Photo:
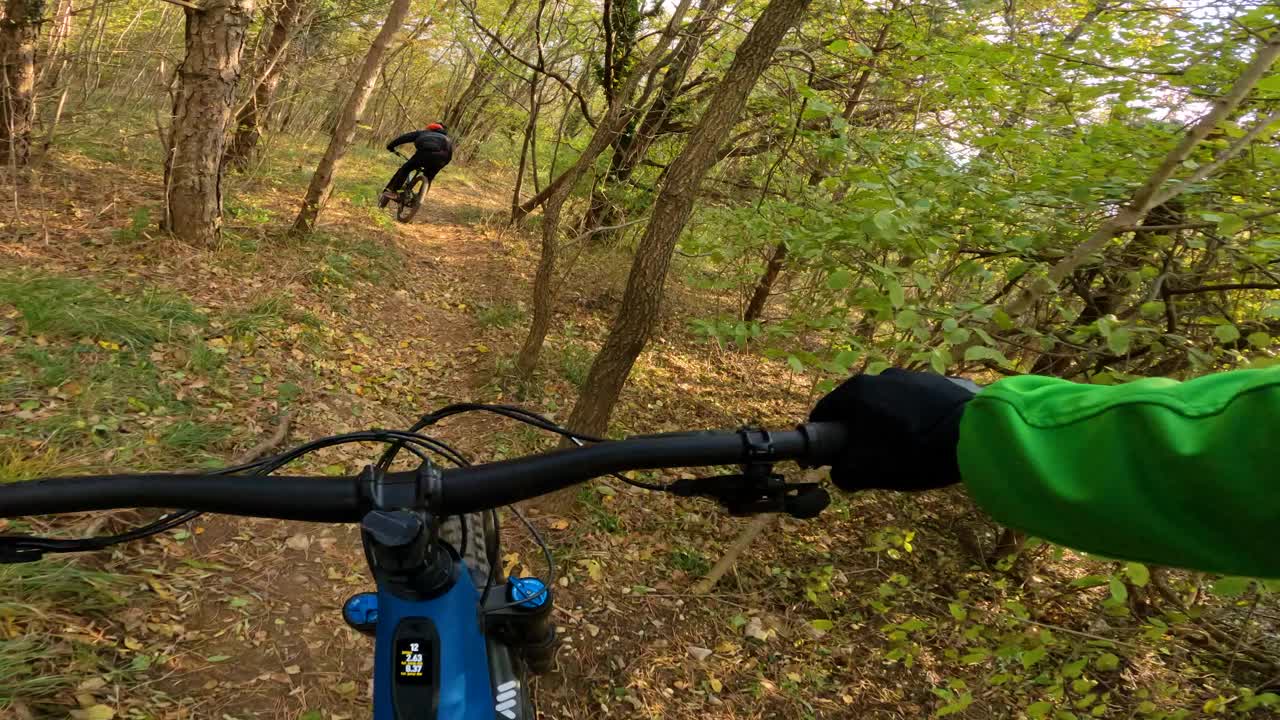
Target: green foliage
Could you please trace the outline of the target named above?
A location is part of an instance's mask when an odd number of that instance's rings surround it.
[[[476,321],[481,327],[508,328],[513,327],[525,319],[525,313],[517,304],[506,302],[497,302],[478,305],[476,307]]]
[[[205,319],[185,298],[163,291],[149,291],[136,298],[117,298],[96,285],[77,279],[47,275],[0,275],[0,301],[16,306],[30,333],[52,335],[72,340],[89,339],[126,346],[135,350],[145,349],[154,342],[168,339],[184,326],[204,323]]]
[[[130,581],[122,576],[82,568],[74,562],[48,559],[28,564],[0,565],[0,614],[11,627],[46,630],[40,608],[70,608],[92,616],[115,612],[125,603],[124,593]],[[71,689],[87,675],[99,672],[108,659],[97,656],[99,651],[86,640],[69,637],[62,643],[45,643],[33,632],[30,636],[7,640],[0,647],[0,710],[5,709],[14,697],[29,700],[43,699]]]
[[[255,335],[263,330],[282,325],[291,307],[291,302],[287,296],[275,294],[257,301],[247,307],[229,314],[223,323],[224,331],[231,336]]]
[[[575,387],[581,387],[586,380],[594,357],[594,352],[588,347],[578,342],[569,341],[555,351],[555,362],[561,376]]]
[[[691,576],[700,577],[706,574],[711,569],[711,563],[702,554],[695,550],[687,548],[676,548],[671,550],[669,561],[672,567],[682,571]]]
[[[390,282],[394,280],[399,269],[403,267],[403,255],[395,245],[366,239],[354,240],[332,236],[323,236],[317,239],[329,250],[320,257],[307,276],[308,282],[317,289],[334,288],[346,288],[358,282],[374,284]]]

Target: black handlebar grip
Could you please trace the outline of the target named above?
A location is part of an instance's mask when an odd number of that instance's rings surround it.
[[[0,518],[137,507],[175,508],[237,515],[323,522],[355,522],[362,516],[359,487],[356,478],[191,474],[145,474],[139,475],[87,476],[45,479],[0,486]]]
[[[796,459],[802,466],[815,467],[830,465],[845,453],[850,437],[849,427],[845,423],[835,422],[809,422],[798,427],[799,433],[805,437],[807,445],[804,455]]]

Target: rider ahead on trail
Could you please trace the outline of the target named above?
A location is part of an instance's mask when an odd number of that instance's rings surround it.
[[[411,131],[395,138],[386,145],[388,151],[395,152],[399,146],[412,143],[416,151],[394,174],[384,190],[384,196],[394,197],[399,191],[410,173],[415,169],[422,169],[429,185],[441,169],[448,165],[452,158],[453,150],[453,142],[447,133],[447,128],[442,124],[432,122],[423,130]]]

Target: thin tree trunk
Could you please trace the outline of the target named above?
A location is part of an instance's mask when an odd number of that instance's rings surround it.
[[[34,95],[36,73],[35,62],[35,51],[44,9],[43,0],[7,0],[0,7],[0,161],[17,166],[24,166],[29,162],[32,130],[35,116]]]
[[[646,345],[658,318],[665,281],[676,242],[690,217],[701,182],[718,157],[718,150],[727,138],[758,79],[770,61],[785,33],[801,18],[810,0],[772,0],[736,51],[732,63],[680,155],[669,165],[648,226],[635,254],[621,308],[593,365],[568,421],[570,427],[583,432],[603,432],[636,358]]]
[[[778,241],[771,254],[765,270],[757,284],[743,316],[744,322],[751,322],[759,319],[772,292],[773,287],[781,271],[788,253],[788,249],[785,241]]]
[[[234,93],[240,74],[241,55],[253,8],[253,0],[210,0],[200,10],[186,9],[185,36],[186,56],[178,71],[179,83],[174,99],[165,168],[166,208],[164,227],[186,242],[207,246],[219,241],[222,221],[222,164],[227,126],[231,118]]]
[[[700,52],[702,44],[711,34],[720,10],[727,0],[710,0],[701,7],[699,14],[686,30],[666,70],[657,96],[633,132],[620,134],[614,141],[610,167],[603,183],[593,190],[590,204],[581,223],[580,230],[585,233],[604,226],[620,225],[622,219],[616,205],[609,196],[610,190],[628,182],[661,130],[682,90],[688,72]],[[602,231],[591,236],[593,244],[608,244],[615,231]]]
[[[525,126],[518,167],[512,195],[512,215],[516,213],[520,204],[519,200],[531,146],[531,140],[535,136],[537,128],[537,119],[541,106],[538,98],[539,74],[531,71],[529,87],[530,108],[528,120]],[[536,178],[536,163],[533,168],[534,177]]]
[[[461,92],[455,94],[442,111],[442,121],[456,138],[465,135],[473,124],[473,110],[493,76],[497,67],[497,62],[494,58],[500,49],[498,41],[491,38],[482,55],[476,59],[475,65],[471,78]],[[494,33],[499,32],[512,16],[519,5],[519,0],[511,0],[507,7]]]
[[[38,64],[40,65],[36,81],[37,86],[41,88],[57,88],[61,73],[66,65],[64,52],[70,33],[73,8],[72,0],[57,0],[44,56]]]
[[[556,189],[550,193],[544,205],[541,232],[541,250],[533,287],[533,310],[529,331],[517,357],[516,365],[519,375],[526,380],[531,377],[550,326],[553,311],[554,293],[553,286],[558,252],[560,216],[564,205],[578,180],[595,160],[612,142],[616,135],[624,130],[634,112],[624,99],[611,104],[596,128],[587,146],[574,163],[554,184]],[[681,0],[658,44],[641,62],[618,94],[619,98],[629,99],[638,87],[641,78],[653,69],[663,55],[667,45],[677,28],[691,0]]]
[[[764,272],[758,281],[743,316],[745,323],[757,320],[761,317],[788,255],[788,249],[784,240],[779,240],[774,247]],[[886,49],[890,24],[887,20],[879,32],[875,43],[871,50],[871,62],[857,76],[850,94],[847,98],[841,116],[847,124],[852,120],[866,90],[877,60],[882,52]],[[831,159],[821,159],[816,169],[811,173],[808,182],[810,188],[818,186],[830,173],[832,163]],[[897,10],[896,2],[890,10]],[[838,189],[837,194],[844,192]]]
[[[292,230],[296,234],[308,234],[313,229],[320,211],[326,203],[332,191],[334,174],[339,162],[350,146],[354,137],[358,122],[372,93],[381,64],[391,40],[403,24],[410,6],[410,0],[394,0],[384,23],[366,55],[355,85],[346,102],[329,144],[312,178],[306,195]]]
[[[281,80],[288,56],[289,45],[305,4],[305,0],[283,0],[277,9],[270,33],[263,48],[252,96],[236,116],[236,131],[227,153],[226,162],[233,167],[243,170],[253,158],[259,141],[266,127],[269,110]]]
[[[511,224],[518,224],[534,209],[545,202],[553,194],[571,177],[572,166],[557,177],[533,197],[520,204],[513,210]]]

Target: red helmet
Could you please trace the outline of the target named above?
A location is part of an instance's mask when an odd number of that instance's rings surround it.
[[[439,123],[433,122],[429,124],[424,128],[428,131],[440,131],[444,130],[444,126]]]

